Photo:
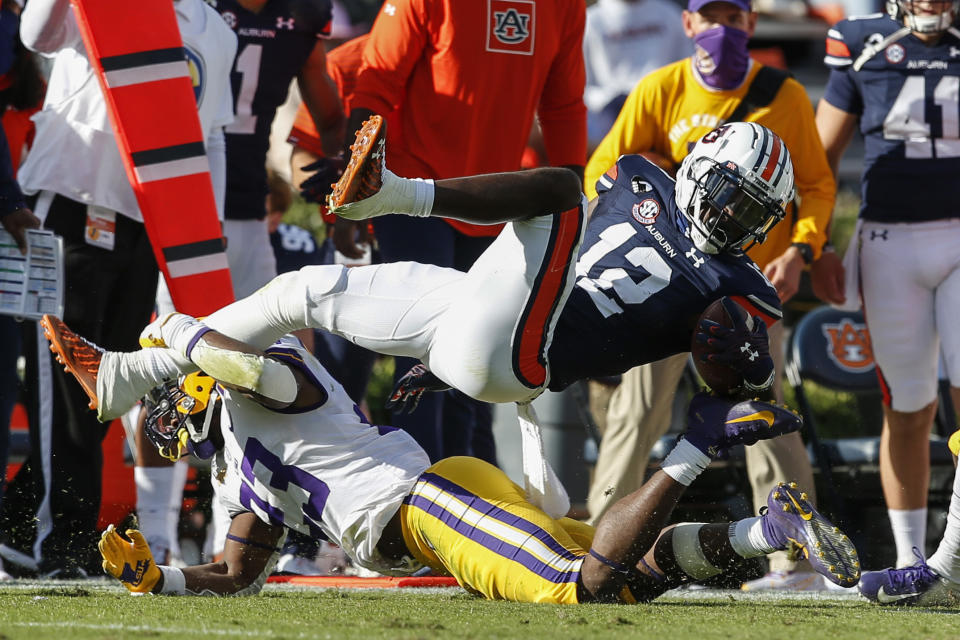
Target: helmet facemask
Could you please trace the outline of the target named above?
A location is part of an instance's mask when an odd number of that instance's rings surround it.
[[[719,163],[709,157],[693,158],[687,170],[693,191],[686,207],[682,207],[681,211],[690,224],[690,236],[696,247],[705,253],[715,254],[724,251],[744,251],[765,240],[767,232],[785,216],[784,211],[780,204],[759,188],[757,184],[746,181],[740,172],[740,168],[733,162]]]
[[[953,25],[960,13],[960,0],[955,0],[949,3],[946,10],[935,14],[924,14],[918,11],[916,5],[920,4],[920,0],[887,0],[887,11],[895,19],[903,22],[912,32],[927,34],[936,34],[944,32]],[[948,4],[943,2],[929,2],[928,4]]]
[[[200,373],[196,373],[174,380],[169,380],[151,390],[144,400],[147,413],[144,432],[165,459],[176,461],[188,452],[204,459],[210,458],[223,444],[219,428],[219,416],[222,403],[213,379]]]

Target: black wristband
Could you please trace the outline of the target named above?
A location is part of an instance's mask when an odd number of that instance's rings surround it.
[[[790,245],[798,250],[805,264],[808,265],[813,262],[813,249],[809,243],[796,242]]]

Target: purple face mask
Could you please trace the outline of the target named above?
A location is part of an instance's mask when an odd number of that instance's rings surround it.
[[[694,38],[696,49],[694,60],[697,71],[707,85],[722,90],[733,89],[741,83],[749,67],[749,57],[747,46],[749,35],[746,31],[722,25],[699,33]]]

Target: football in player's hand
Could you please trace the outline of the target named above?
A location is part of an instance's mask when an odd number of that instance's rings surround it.
[[[737,392],[742,384],[743,378],[741,373],[728,365],[716,362],[704,361],[704,356],[714,352],[710,346],[697,339],[697,333],[700,329],[695,329],[691,345],[691,352],[698,373],[705,383],[715,392],[722,395],[731,395]],[[701,320],[709,320],[727,328],[733,328],[733,320],[728,314],[720,300],[714,300],[703,312],[698,320],[698,328]],[[741,306],[735,304],[730,306],[736,309],[747,324],[749,328],[753,328],[753,320]]]

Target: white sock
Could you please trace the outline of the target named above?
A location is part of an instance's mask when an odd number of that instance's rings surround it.
[[[956,582],[960,582],[960,468],[959,466],[954,478],[953,491],[948,511],[946,527],[941,541],[936,551],[928,560],[928,565],[941,576]]]
[[[104,352],[97,378],[98,416],[101,421],[107,421],[119,417],[125,413],[151,389],[164,380],[174,378],[182,372],[186,373],[197,370],[196,365],[169,349],[159,348],[149,348],[138,351],[122,353],[112,352]]]
[[[925,554],[925,542],[927,515],[927,508],[905,510],[887,509],[896,546],[897,556],[896,567],[910,566],[917,563],[917,559],[913,551],[914,546],[921,554]]]
[[[189,464],[186,459],[182,459],[173,465],[172,481],[170,487],[169,500],[166,513],[166,523],[171,559],[179,559],[181,555],[178,532],[183,496],[183,490],[186,482]]]
[[[406,186],[408,190],[412,191],[412,202],[409,207],[409,215],[419,217],[427,217],[431,214],[433,207],[435,192],[435,185],[432,179],[413,178],[408,180],[413,184]]]
[[[678,442],[661,464],[661,469],[668,475],[684,486],[689,486],[709,464],[711,459],[684,438]]]
[[[728,531],[729,542],[734,551],[743,558],[751,558],[769,554],[778,550],[768,542],[762,528],[762,516],[756,516],[730,523]]]
[[[171,490],[173,485],[175,472],[173,466],[151,467],[136,466],[134,470],[134,477],[137,490],[137,510],[140,530],[149,544],[158,564],[167,562],[165,555],[171,548],[171,540],[167,521],[169,508]]]
[[[349,219],[364,219],[392,213],[399,213],[419,217],[429,216],[432,212],[435,193],[435,187],[433,179],[407,178],[399,177],[384,166],[381,189],[375,194],[359,201],[332,208],[331,212]]]

